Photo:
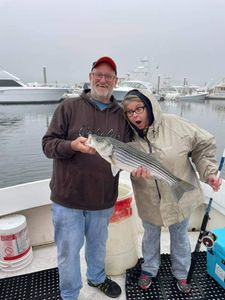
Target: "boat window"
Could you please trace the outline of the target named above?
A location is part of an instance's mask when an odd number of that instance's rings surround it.
[[[113,93],[114,96],[118,102],[122,102],[127,92],[128,91],[122,91],[114,90]]]
[[[130,83],[126,82],[121,82],[120,85],[120,87],[130,87],[132,85]]]
[[[150,90],[150,86],[144,84],[140,82],[130,81],[125,81],[120,83],[120,87],[129,87],[139,89],[144,89],[149,88]]]
[[[3,79],[1,79],[0,82],[0,87],[14,87],[23,86],[21,85],[17,82],[13,80]]]

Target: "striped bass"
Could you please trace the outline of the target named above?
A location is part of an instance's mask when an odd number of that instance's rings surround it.
[[[182,196],[185,192],[193,190],[195,187],[191,184],[175,176],[157,160],[155,159],[154,155],[140,151],[130,144],[123,143],[113,138],[100,136],[93,134],[89,134],[87,140],[85,144],[95,149],[101,157],[110,163],[113,176],[114,176],[121,170],[131,172],[141,166],[145,167],[150,173],[150,175],[156,179],[164,180],[171,188],[173,194],[178,202]]]

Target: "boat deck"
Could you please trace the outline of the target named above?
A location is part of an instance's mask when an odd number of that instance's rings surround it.
[[[19,271],[13,272],[6,272],[0,271],[0,278],[4,278],[24,274],[31,273],[42,270],[49,269],[53,268],[57,266],[56,252],[56,248],[54,244],[51,244],[42,246],[33,247],[33,259],[32,263],[28,266]],[[109,299],[99,291],[87,285],[86,280],[86,265],[84,257],[84,246],[81,251],[81,267],[83,283],[83,287],[79,296],[79,300],[90,300],[88,299],[97,300]],[[162,231],[161,240],[161,253],[169,253],[170,242],[169,241],[169,235],[168,231]],[[122,289],[122,295],[117,299],[122,300],[126,300],[125,281],[125,274],[118,276],[112,276],[111,278],[118,282]],[[191,232],[189,233],[192,250],[193,250],[196,244],[199,232]],[[143,233],[138,233],[138,243],[139,247],[138,251],[139,253],[139,257],[141,257],[141,242]],[[203,245],[201,250],[205,250]]]

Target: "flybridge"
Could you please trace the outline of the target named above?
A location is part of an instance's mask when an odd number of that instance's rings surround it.
[[[8,72],[4,70],[0,70],[0,87],[22,87],[26,85],[22,83],[19,78]]]

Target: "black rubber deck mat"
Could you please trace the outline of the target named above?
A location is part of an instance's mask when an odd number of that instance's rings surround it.
[[[126,275],[126,294],[127,300],[198,300],[225,300],[225,290],[212,278],[206,273],[206,252],[199,252],[196,266],[191,284],[192,284],[192,291],[187,295],[181,294],[177,289],[174,279],[171,274],[170,267],[171,266],[169,254],[161,254],[161,266],[158,274],[151,287],[148,291],[144,291],[137,286],[137,279],[140,274],[142,258],[140,259],[134,268],[127,270]],[[0,279],[0,300],[60,300],[58,278],[58,269],[56,268],[46,270],[18,276]]]
[[[50,269],[32,273],[8,278],[0,279],[0,300],[60,300],[59,292],[58,275],[58,268],[54,268]]]
[[[197,261],[193,277],[191,281],[192,289],[190,293],[185,295],[178,291],[176,286],[176,282],[171,273],[171,263],[169,254],[161,254],[161,265],[157,276],[154,280],[149,290],[143,290],[138,286],[137,281],[141,271],[141,264],[144,260],[140,258],[136,266],[126,271],[126,294],[127,300],[186,300],[225,300],[225,290],[211,277],[207,274],[206,267],[206,252],[199,252],[197,257]]]

